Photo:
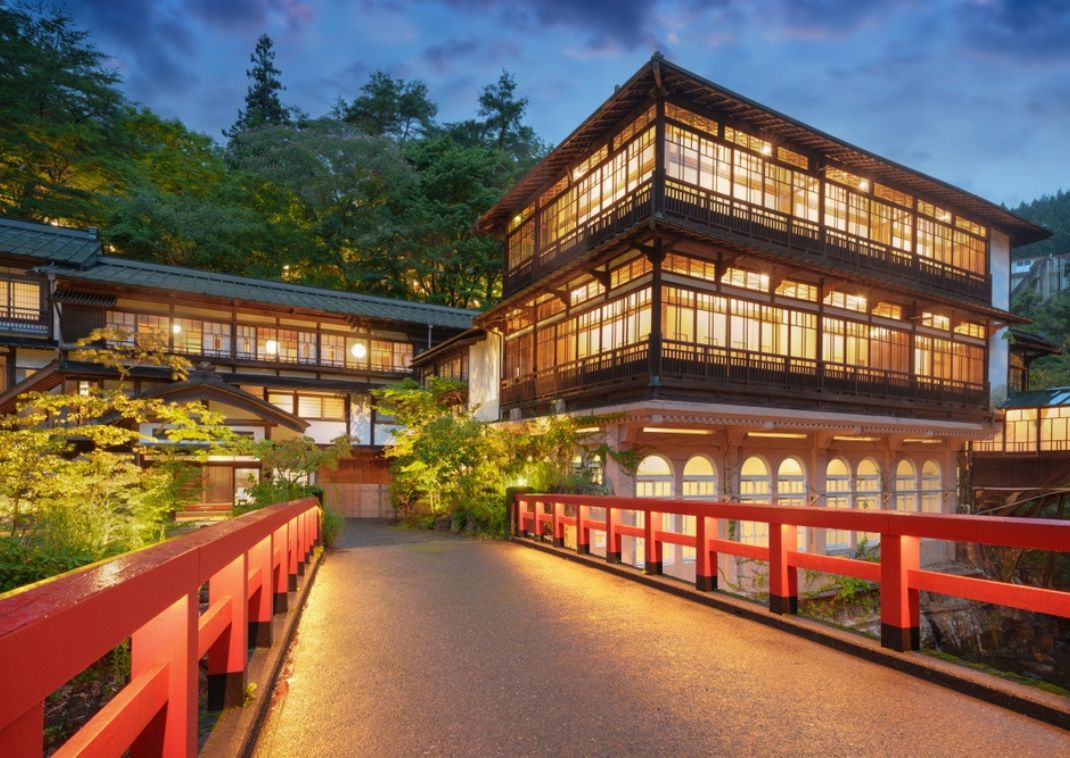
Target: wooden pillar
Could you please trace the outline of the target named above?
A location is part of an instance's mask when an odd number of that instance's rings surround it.
[[[207,676],[208,696],[208,710],[217,711],[227,707],[241,706],[244,701],[246,681],[247,636],[248,632],[247,575],[246,554],[242,553],[212,577],[209,582],[209,605],[225,600],[230,606],[230,623],[227,629],[208,651],[208,672]]]

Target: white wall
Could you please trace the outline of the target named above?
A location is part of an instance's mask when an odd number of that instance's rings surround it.
[[[371,443],[371,400],[369,396],[353,394],[351,398],[351,434],[353,438],[354,444],[367,445]]]
[[[469,407],[475,410],[475,417],[482,421],[498,421],[500,416],[500,380],[502,349],[501,334],[494,332],[488,332],[486,339],[469,346]]]
[[[1010,244],[1008,236],[994,229],[991,231],[990,248],[990,269],[992,280],[992,306],[1004,310],[1010,310]],[[994,406],[1006,398],[1009,363],[1009,347],[1006,337],[1007,329],[1003,327],[989,336],[988,376],[990,384],[990,402]]]
[[[309,427],[305,430],[304,435],[312,438],[316,443],[323,444],[328,444],[334,439],[346,434],[346,426],[345,421],[309,420]]]

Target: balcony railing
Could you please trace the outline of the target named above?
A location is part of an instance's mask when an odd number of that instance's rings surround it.
[[[909,253],[787,215],[721,196],[706,190],[670,180],[665,185],[664,215],[696,225],[722,229],[765,242],[769,242],[816,257],[879,273],[905,277],[950,294],[965,296],[985,302],[990,301],[991,281],[988,276]]]
[[[585,251],[590,249],[632,227],[652,213],[652,181],[648,180],[610,206],[598,215],[590,219],[562,237],[536,251],[535,258],[505,271],[503,289],[507,295],[534,281]]]
[[[842,364],[671,340],[662,340],[660,377],[663,384],[717,385],[828,393],[831,398],[844,397],[888,398],[975,407],[984,407],[987,401],[987,388],[983,385],[959,381],[930,379],[905,373],[848,364]],[[560,365],[541,369],[534,374],[506,380],[502,385],[502,402],[507,408],[528,402],[600,392],[608,385],[636,380],[649,375],[649,347],[646,341]]]

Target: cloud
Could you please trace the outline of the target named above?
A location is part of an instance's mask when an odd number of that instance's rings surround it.
[[[977,55],[1007,62],[1034,64],[1070,64],[1070,46],[1066,43],[1070,36],[1070,3],[1047,0],[963,0],[954,11],[962,17],[961,41],[964,48]]]
[[[313,19],[314,13],[310,5],[300,0],[185,0],[184,7],[193,16],[199,19],[211,27],[231,31],[262,32],[270,25],[277,24],[291,31],[299,31]]]
[[[889,13],[907,4],[904,0],[884,0],[880,2],[864,2],[860,0],[792,0],[788,2],[777,2],[767,3],[762,14],[776,18],[781,25],[781,33],[787,38],[817,40],[844,39],[875,21],[885,20]]]
[[[447,6],[463,12],[490,13],[514,31],[537,32],[549,27],[564,26],[588,32],[594,46],[599,47],[615,44],[625,49],[631,49],[648,44],[650,33],[649,27],[655,4],[649,0],[586,0],[580,3],[573,0],[533,0],[520,4],[499,0],[443,0]]]
[[[95,35],[105,39],[109,47],[120,52],[114,56],[126,78],[132,94],[139,99],[152,95],[159,89],[175,93],[189,92],[199,80],[187,63],[196,57],[198,43],[179,15],[162,6],[144,3],[139,0],[112,0],[106,3],[98,3],[91,0],[68,0],[68,8],[79,24],[94,29]]]

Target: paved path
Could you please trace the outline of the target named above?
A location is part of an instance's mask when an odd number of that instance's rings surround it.
[[[341,548],[329,553],[317,576],[300,627],[287,694],[273,707],[257,748],[256,756],[568,755],[819,756],[1070,756],[1070,733],[808,641],[518,545],[410,531],[351,520]]]

